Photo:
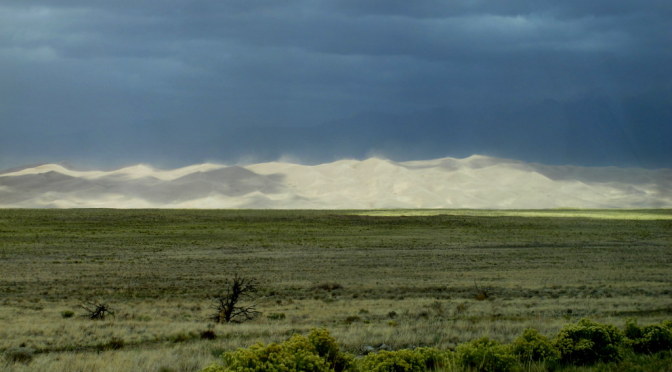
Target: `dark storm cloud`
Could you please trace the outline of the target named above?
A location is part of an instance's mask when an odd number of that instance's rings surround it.
[[[667,1],[504,1],[283,1],[62,1],[6,2],[0,6],[0,168],[28,162],[61,160],[109,165],[143,161],[169,166],[208,160],[234,161],[241,158],[267,160],[287,154],[313,161],[380,153],[393,158],[461,156],[479,153],[554,163],[672,166],[672,69],[671,7]]]

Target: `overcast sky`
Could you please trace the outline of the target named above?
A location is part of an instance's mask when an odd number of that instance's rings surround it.
[[[65,162],[81,167],[112,167],[143,162],[165,168],[208,161],[234,163],[288,158],[307,163],[373,156],[404,160],[480,154],[553,164],[672,167],[672,2],[666,0],[459,1],[357,0],[329,1],[301,0],[188,1],[184,0],[0,0],[0,169],[41,162]]]

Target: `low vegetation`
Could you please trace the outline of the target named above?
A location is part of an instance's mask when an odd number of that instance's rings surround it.
[[[497,365],[527,366],[528,370],[544,370],[571,363],[573,371],[596,369],[603,365],[629,370],[629,366],[666,366],[672,309],[669,270],[672,260],[672,210],[610,211],[482,211],[460,210],[402,211],[84,210],[0,210],[0,371],[198,371],[221,360],[220,355],[262,343],[259,355],[299,334],[309,340],[294,339],[294,345],[310,343],[311,329],[329,329],[329,336],[338,341],[338,355],[351,355],[353,365],[423,366],[456,371],[481,357]],[[254,306],[255,316],[228,322],[214,319],[213,296],[225,295],[234,276],[258,280],[254,298],[241,297],[238,306]],[[113,310],[115,315],[93,320],[79,305],[84,304],[96,313],[97,304]],[[608,339],[622,346],[596,351],[590,343],[602,345]],[[579,328],[581,318],[591,319]]]
[[[487,338],[483,338],[459,345],[455,351],[428,347],[390,351],[384,350],[358,357],[354,355],[340,351],[335,339],[324,329],[312,329],[307,337],[296,334],[283,342],[266,345],[260,344],[230,352],[225,352],[221,357],[221,362],[205,368],[202,372],[231,372],[300,371],[333,372],[347,371],[356,372],[389,372],[456,371],[468,370],[473,371],[500,372],[530,370],[573,370],[578,366],[596,366],[599,362],[602,369],[614,368],[648,360],[637,354],[649,356],[648,362],[653,365],[661,365],[661,361],[672,362],[672,342],[657,345],[667,353],[654,354],[651,350],[635,346],[644,333],[633,331],[636,327],[629,322],[625,330],[634,332],[634,339],[625,337],[623,332],[614,326],[581,319],[578,323],[567,325],[551,340],[541,335],[535,329],[528,329],[511,344],[504,344]],[[645,326],[644,329],[671,332],[672,322]]]

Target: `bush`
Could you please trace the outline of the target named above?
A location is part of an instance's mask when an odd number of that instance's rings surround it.
[[[420,372],[436,367],[431,365],[436,365],[441,358],[438,354],[442,353],[436,349],[423,348],[422,350],[418,349],[412,350],[407,349],[394,351],[380,351],[376,353],[372,353],[367,355],[360,360],[358,364],[359,370],[363,371],[380,372]]]
[[[638,353],[649,353],[649,354],[672,349],[672,328],[670,323],[656,324],[640,327],[635,323],[637,322],[631,320],[626,322],[625,335],[628,339],[634,351]]]
[[[430,347],[422,347],[412,350],[421,356],[424,362],[425,367],[430,370],[439,368],[446,367],[452,358],[452,353],[449,351],[443,351],[436,348]]]
[[[308,336],[308,340],[313,346],[318,355],[329,363],[330,367],[338,372],[346,369],[350,365],[351,361],[350,357],[340,352],[340,349],[336,341],[329,333],[326,329],[312,329]]]
[[[561,355],[561,362],[570,364],[585,365],[593,364],[597,362],[606,362],[619,361],[622,357],[621,347],[623,340],[623,335],[615,326],[594,322],[587,319],[582,319],[576,324],[568,325],[561,329],[556,338],[555,343]]]
[[[66,310],[61,312],[61,317],[65,319],[70,318],[72,318],[75,314],[74,312],[69,310]]]
[[[204,372],[243,371],[248,372],[261,371],[268,372],[281,372],[300,371],[321,372],[342,371],[349,365],[350,358],[340,352],[334,340],[325,329],[312,330],[308,336],[294,335],[284,342],[265,345],[258,344],[248,348],[242,348],[232,352],[223,353],[224,366],[214,365],[207,367]]]
[[[483,338],[464,344],[457,346],[457,356],[461,364],[467,368],[473,368],[479,371],[497,372],[502,371],[510,371],[516,363],[516,358],[510,353],[510,348],[495,341],[487,338]]]
[[[231,353],[225,353],[223,357],[227,366],[227,370],[235,371],[307,371],[326,372],[330,370],[328,363],[317,354],[313,346],[303,336],[295,335],[285,342],[281,344],[273,343],[266,346],[259,344],[247,349],[240,349]]]
[[[522,362],[543,361],[553,362],[559,360],[560,356],[559,352],[550,340],[546,337],[540,334],[536,329],[528,328],[512,343],[512,351]]]

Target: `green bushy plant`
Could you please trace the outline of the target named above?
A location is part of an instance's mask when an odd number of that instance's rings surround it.
[[[211,372],[237,371],[242,372],[284,372],[297,371],[328,372],[331,370],[325,360],[319,357],[312,347],[303,336],[294,336],[283,343],[273,343],[268,345],[256,344],[249,348],[242,348],[232,352],[228,352],[223,355],[224,363],[225,367],[217,366],[210,367],[204,371]]]
[[[414,349],[415,353],[419,354],[422,358],[426,368],[429,369],[434,369],[443,367],[447,366],[449,362],[452,358],[452,352],[444,350],[440,350],[436,348],[432,347],[422,347]]]
[[[570,364],[585,365],[593,364],[597,362],[608,362],[617,361],[622,358],[622,353],[621,349],[623,340],[623,335],[621,331],[614,326],[595,322],[588,319],[581,319],[578,323],[568,325],[561,329],[555,340],[555,345],[561,353],[561,362]]]
[[[640,327],[635,321],[631,320],[626,322],[625,335],[628,339],[634,351],[638,353],[654,353],[667,350],[672,350],[672,323],[667,322]]]
[[[320,357],[327,361],[331,368],[338,372],[345,370],[350,364],[353,358],[345,353],[341,353],[338,345],[335,339],[329,333],[326,329],[312,329],[308,335],[308,340]]]
[[[445,366],[449,358],[449,352],[439,350],[435,348],[418,348],[412,350],[406,349],[394,351],[381,351],[369,354],[359,360],[357,364],[358,370],[369,372],[421,372]]]
[[[347,355],[340,353],[338,346],[335,341],[326,330],[319,329],[311,331],[308,337],[301,335],[294,335],[282,343],[272,343],[267,345],[257,344],[249,348],[243,348],[222,354],[224,365],[213,365],[206,368],[202,372],[227,372],[231,371],[242,372],[291,372],[295,371],[320,372],[342,371],[349,365],[350,359]]]
[[[363,371],[380,372],[417,372],[424,371],[424,365],[422,362],[421,357],[410,350],[389,351],[383,350],[376,353],[372,353],[367,355],[360,360],[358,364],[359,370]]]
[[[548,338],[540,334],[536,329],[528,328],[512,343],[512,351],[522,362],[541,361],[554,362],[560,359],[560,353],[558,350]]]
[[[516,358],[511,354],[510,347],[503,345],[496,341],[486,338],[482,338],[468,343],[457,346],[457,356],[461,364],[467,368],[472,368],[480,371],[497,372],[510,371],[516,363]]]

